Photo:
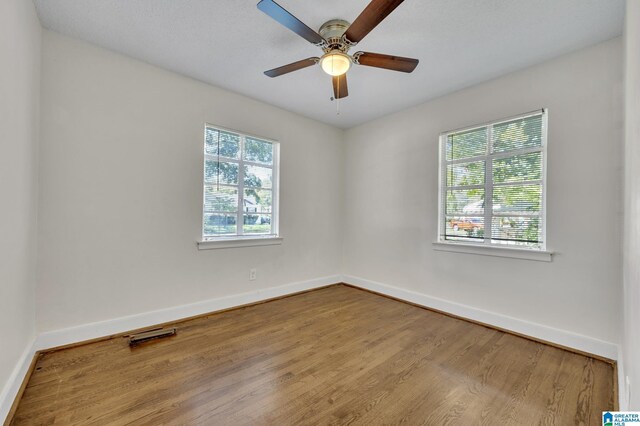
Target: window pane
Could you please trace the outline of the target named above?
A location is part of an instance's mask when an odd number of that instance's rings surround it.
[[[474,130],[448,135],[446,143],[446,156],[447,160],[453,160],[485,155],[487,150],[487,142],[486,127]]]
[[[445,226],[445,238],[449,240],[465,240],[482,241],[484,238],[484,217],[463,217],[447,216]]]
[[[271,233],[271,215],[267,214],[245,214],[244,217],[243,232],[246,234],[267,234]]]
[[[480,161],[478,162],[462,163],[458,164],[448,165],[446,178],[447,182],[447,186],[455,186],[478,185],[484,184],[485,178],[485,161]]]
[[[248,165],[244,165],[244,185],[248,187],[263,188],[272,188],[272,169],[270,168]]]
[[[454,214],[479,215],[484,215],[484,189],[471,189],[469,190],[448,190],[446,196],[446,215]]]
[[[498,124],[493,126],[493,152],[502,152],[510,150],[542,146],[542,116],[538,115],[529,117]]]
[[[273,144],[269,142],[263,141],[249,137],[245,137],[245,142],[243,160],[262,163],[271,165],[273,162]]]
[[[223,162],[218,163],[216,160],[206,160],[205,167],[205,183],[238,185],[238,177],[239,167],[237,163]]]
[[[236,215],[234,214],[205,214],[204,223],[204,236],[211,236],[227,234],[237,234]]]
[[[209,184],[205,184],[205,207],[205,212],[237,212],[238,204],[238,192],[237,188],[220,186]]]
[[[514,182],[534,180],[540,180],[542,176],[542,152],[534,152],[527,154],[517,155],[510,157],[493,160],[493,183],[499,183]]]
[[[538,184],[534,185],[520,185],[512,186],[494,187],[493,192],[493,212],[500,214],[524,214],[528,213],[537,214],[541,211],[542,193],[542,186]]]
[[[277,143],[233,132],[206,126],[204,139],[205,161],[204,170],[203,237],[230,236],[241,234],[272,234],[272,223],[277,222],[277,217],[274,217],[273,200],[278,188],[274,187],[273,169],[278,160]]]
[[[524,245],[535,246],[541,243],[541,226],[539,217],[494,217],[492,223],[492,242],[495,243],[517,245]]]
[[[240,137],[236,134],[226,132],[217,130],[218,129],[206,128],[205,149],[207,154],[218,156],[218,150],[221,157],[234,158],[238,158]]]
[[[272,191],[267,189],[244,189],[244,202],[243,211],[246,213],[272,213]]]

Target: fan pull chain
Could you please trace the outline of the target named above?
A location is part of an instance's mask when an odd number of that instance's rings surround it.
[[[338,76],[337,83],[337,94],[334,94],[336,103],[336,115],[340,114],[339,106],[340,98],[340,80]],[[331,63],[332,73],[334,70],[335,62],[332,59]]]
[[[338,97],[336,99],[336,115],[340,115],[340,107],[339,109],[340,101],[340,78],[338,78],[337,81],[337,95]]]

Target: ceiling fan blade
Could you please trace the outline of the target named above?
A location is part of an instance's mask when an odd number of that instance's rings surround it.
[[[358,43],[372,30],[403,2],[403,0],[372,0],[369,4],[350,26],[347,30],[345,34],[346,39],[353,43]]]
[[[321,36],[282,7],[272,0],[262,0],[257,4],[257,8],[281,24],[312,43],[318,45],[326,44],[326,41]]]
[[[348,96],[348,91],[346,73],[339,76],[333,76],[333,81],[334,99],[340,99]]]
[[[410,73],[417,67],[420,60],[416,59],[382,54],[366,52],[358,52],[352,56],[357,59],[357,64],[368,66],[387,69],[401,72]]]
[[[319,57],[312,57],[295,62],[276,68],[269,70],[263,73],[269,77],[275,77],[295,71],[311,66],[315,65],[319,61]]]

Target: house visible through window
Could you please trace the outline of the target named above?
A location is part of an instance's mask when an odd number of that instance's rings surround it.
[[[278,161],[279,147],[276,142],[206,125],[205,130],[204,153],[203,240],[213,240],[223,238],[233,238],[275,236],[278,234]]]
[[[547,114],[544,110],[518,117],[471,128],[444,133],[441,137],[439,242],[463,242],[497,246],[512,246],[537,249],[545,249],[545,198],[546,130]]]

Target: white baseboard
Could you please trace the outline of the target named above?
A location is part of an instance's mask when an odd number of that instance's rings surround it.
[[[590,337],[568,331],[547,326],[453,302],[424,294],[353,276],[344,275],[343,282],[400,299],[469,319],[542,340],[614,360],[618,359],[618,345]]]
[[[618,389],[619,411],[629,411],[629,404],[626,383],[626,375],[624,369],[624,365],[623,350],[622,345],[618,345],[617,369],[618,377],[617,376],[618,384]]]
[[[341,282],[341,276],[333,275],[264,289],[207,300],[190,304],[177,306],[159,310],[103,321],[85,324],[69,328],[41,333],[37,338],[35,344],[36,350],[46,349],[111,335],[173,321],[256,302]]]
[[[7,416],[29,368],[35,352],[35,338],[27,347],[18,361],[15,367],[0,393],[0,420],[5,419]]]

